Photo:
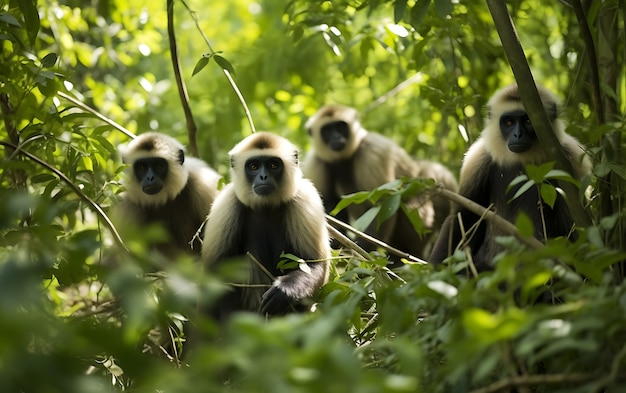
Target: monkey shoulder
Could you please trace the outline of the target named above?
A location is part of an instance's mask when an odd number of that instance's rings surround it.
[[[325,211],[322,201],[314,185],[308,179],[302,179],[299,185],[296,195],[289,203],[286,209],[287,219],[287,234],[289,241],[294,247],[294,252],[299,254],[298,256],[304,259],[315,259],[326,258],[330,257],[329,237],[326,226]]]
[[[242,222],[245,206],[237,199],[233,185],[232,183],[225,186],[217,196],[212,206],[205,225],[204,232],[202,250],[202,256],[205,263],[214,263],[223,258],[235,255],[241,247],[242,227]]]
[[[489,177],[490,173],[493,169],[495,164],[485,146],[484,140],[480,138],[475,143],[470,146],[464,158],[460,173],[460,180],[459,193],[464,196],[472,200],[481,199],[480,196],[486,192],[489,186]]]
[[[397,163],[407,160],[408,154],[391,139],[383,135],[372,132],[368,132],[362,141],[358,149],[353,156],[354,179],[356,184],[359,189],[354,191],[370,190],[389,182],[397,178],[397,169],[401,166]]]

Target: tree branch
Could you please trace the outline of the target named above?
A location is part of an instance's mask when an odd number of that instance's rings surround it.
[[[238,98],[244,110],[250,126],[252,134],[256,131],[249,109],[245,100],[237,85],[230,74],[230,72],[224,68],[222,70]],[[181,0],[182,3],[186,8],[189,12],[198,30],[202,36],[209,49],[211,54],[215,56],[215,52],[212,47],[208,39],[200,27],[195,12],[192,11],[184,0]]]
[[[18,152],[18,153],[27,157],[31,160],[48,169],[56,175],[73,190],[76,195],[77,195],[93,208],[102,219],[110,230],[117,244],[123,249],[128,252],[128,250],[112,222],[100,206],[96,202],[91,199],[63,173],[40,158],[30,153],[20,149],[19,147],[8,142],[0,141],[0,145],[4,145],[6,147],[11,148]]]
[[[132,139],[136,138],[136,135],[121,125],[92,108],[75,98],[61,91],[57,91],[57,95],[64,99],[69,101],[86,112],[91,113],[99,119],[113,127],[119,131],[123,133]]]
[[[190,106],[188,93],[182,74],[179,56],[178,55],[174,23],[173,0],[167,0],[167,18],[168,26],[167,26],[170,50],[171,60],[175,77],[179,95],[185,116],[189,142],[189,149],[192,156],[198,157],[198,149],[196,137],[197,131],[197,126],[193,117],[192,111]]]
[[[420,264],[428,264],[428,262],[407,253],[397,249],[387,244],[382,241],[356,229],[349,225],[327,214],[326,217],[329,222],[333,225],[349,231],[354,232],[358,236],[385,249],[391,253],[402,258],[404,258],[412,262]]]
[[[533,249],[543,248],[545,246],[542,242],[535,238],[522,236],[514,225],[498,215],[494,212],[463,196],[447,189],[442,186],[438,186],[437,192],[446,198],[459,205],[469,210],[473,213],[488,220],[508,234],[514,236],[527,246]]]
[[[487,0],[488,6],[508,60],[516,80],[522,101],[534,126],[538,138],[542,147],[548,153],[550,157],[554,157],[558,167],[572,174],[572,165],[565,155],[558,139],[553,131],[551,122],[544,108],[523,50],[504,0]],[[591,220],[578,197],[579,193],[576,186],[567,182],[560,182],[560,186],[568,196],[566,200],[575,223],[580,227],[586,227],[591,225]]]

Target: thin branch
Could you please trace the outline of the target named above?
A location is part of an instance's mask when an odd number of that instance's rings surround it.
[[[483,388],[473,390],[469,393],[484,393],[507,392],[511,391],[511,388],[536,385],[550,385],[580,383],[584,383],[593,380],[596,376],[592,374],[546,374],[544,375],[515,376],[500,380]]]
[[[423,78],[422,74],[418,72],[409,78],[400,83],[396,86],[383,95],[378,98],[366,107],[363,111],[364,114],[374,109],[401,92],[403,90],[407,88],[411,85],[419,82]]]
[[[112,222],[100,206],[80,190],[65,174],[38,157],[28,152],[22,150],[17,146],[5,141],[0,141],[0,144],[20,152],[18,153],[23,155],[54,173],[56,175],[72,189],[76,195],[77,195],[93,208],[102,219],[110,230],[117,244],[128,252],[128,250]]]
[[[123,133],[132,139],[136,138],[136,135],[127,129],[94,109],[83,103],[77,99],[63,92],[59,91],[58,90],[57,95],[64,99],[68,100],[81,109],[96,116],[99,119],[108,124],[119,131]]]
[[[252,253],[248,251],[246,254],[253,262],[254,263],[272,280],[272,282],[276,280],[276,277],[268,270],[267,269]]]
[[[250,126],[252,134],[256,132],[256,130],[249,109],[246,102],[237,85],[230,74],[230,72],[224,68],[222,70],[238,98],[244,110]],[[197,17],[194,11],[192,11],[184,0],[181,0],[182,4],[186,7],[192,18],[195,24],[198,31],[199,31],[208,47],[211,54],[215,56],[215,52],[212,47],[208,39],[199,25]]]
[[[356,229],[348,224],[345,223],[327,214],[326,217],[329,222],[333,225],[340,227],[343,229],[348,230],[354,233],[358,236],[386,250],[395,255],[408,260],[408,261],[420,264],[428,264],[428,262],[407,253],[397,249],[387,244],[382,241]]]
[[[465,197],[447,189],[442,186],[438,186],[437,192],[446,198],[463,207],[469,210],[473,213],[479,216],[483,216],[492,223],[509,235],[515,236],[517,238],[528,247],[535,249],[543,248],[545,246],[542,242],[535,238],[522,236],[514,225],[498,215],[496,213]]]
[[[578,21],[578,25],[580,29],[582,38],[585,45],[590,69],[591,82],[592,100],[597,124],[604,124],[604,111],[601,91],[601,87],[596,49],[592,34],[582,4],[580,0],[569,0],[565,2],[570,5],[573,9]]]
[[[367,252],[346,236],[342,233],[336,229],[329,223],[327,221],[327,228],[332,238],[333,238],[340,242],[344,246],[349,249],[353,250],[355,252],[360,256],[367,260],[374,260]]]
[[[555,158],[558,167],[572,174],[572,165],[564,153],[559,141],[552,128],[552,123],[549,119],[537,90],[536,85],[514,26],[507,8],[505,0],[487,0],[487,4],[510,65],[516,80],[522,101],[531,121],[535,126],[536,133],[542,147],[550,156]],[[576,186],[567,182],[560,182],[567,195],[571,197],[565,199],[574,220],[578,227],[586,227],[591,225],[591,219],[577,196],[578,192]]]
[[[180,60],[178,54],[174,23],[174,0],[167,0],[167,26],[170,50],[171,60],[175,77],[179,95],[185,116],[189,142],[189,147],[191,155],[198,157],[198,148],[196,139],[197,130],[197,126],[193,117],[192,111],[190,106],[188,92],[182,74]]]

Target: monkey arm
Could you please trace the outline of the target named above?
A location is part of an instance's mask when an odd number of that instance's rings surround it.
[[[328,280],[328,261],[331,256],[323,204],[314,186],[309,180],[303,179],[295,198],[286,206],[287,241],[294,249],[293,253],[307,262],[307,268],[295,269],[284,275],[277,277],[272,286],[263,296],[260,311],[264,314],[279,314],[287,312],[301,300],[312,297]]]

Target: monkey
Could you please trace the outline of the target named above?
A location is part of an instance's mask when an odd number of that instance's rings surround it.
[[[185,255],[199,256],[201,251],[200,240],[194,237],[209,213],[210,207],[218,193],[218,183],[221,176],[200,159],[185,156],[184,146],[170,136],[156,132],[148,132],[142,134],[121,149],[123,163],[128,164],[123,182],[125,189],[115,209],[114,218],[122,230],[129,226],[138,229],[154,224],[162,225],[169,238],[152,246],[162,255],[169,259]]]
[[[541,241],[551,238],[569,235],[572,240],[576,234],[572,231],[574,222],[564,199],[559,196],[552,209],[542,201],[536,188],[531,188],[518,197],[513,199],[521,185],[508,187],[516,177],[524,173],[526,165],[539,165],[553,160],[541,146],[521,100],[517,85],[513,84],[496,92],[488,102],[486,124],[479,138],[469,147],[462,164],[460,174],[460,194],[485,207],[493,205],[497,214],[513,223],[521,212],[527,215],[533,223],[535,231],[534,236]],[[551,121],[555,133],[573,168],[572,176],[578,180],[591,172],[590,163],[578,141],[566,132],[564,125],[557,116],[559,103],[555,94],[539,84],[538,90],[545,110]],[[457,216],[460,214],[464,229],[468,229],[478,222],[479,217],[465,208],[458,206],[446,220],[429,258],[430,262],[437,265],[452,254],[454,249],[461,241],[462,235]],[[496,241],[497,236],[504,234],[489,222],[481,222],[467,243],[471,250],[472,260],[478,272],[493,269],[493,258],[504,249]]]
[[[303,178],[298,159],[298,149],[285,138],[268,132],[257,132],[241,140],[229,153],[231,168],[231,182],[225,186],[215,200],[206,224],[202,249],[202,262],[211,271],[228,265],[229,261],[244,260],[248,267],[248,283],[255,287],[244,287],[234,286],[219,303],[213,313],[220,321],[239,311],[255,312],[264,316],[274,316],[304,310],[306,301],[310,300],[328,280],[328,262],[330,258],[330,245],[322,201],[317,190],[309,180]],[[301,266],[281,271],[278,266],[282,253],[290,253],[304,260]],[[267,270],[272,277],[262,270]]]
[[[332,211],[343,195],[372,190],[382,185],[405,176],[413,178],[431,178],[453,192],[457,190],[456,177],[442,164],[428,160],[415,160],[402,148],[391,139],[377,133],[367,131],[361,124],[355,108],[334,104],[322,106],[304,125],[311,140],[311,148],[303,164],[304,176],[311,179],[321,194],[327,214]],[[405,201],[407,208],[418,211],[427,233],[421,236],[417,234],[406,214],[400,210],[377,228],[375,221],[364,232],[398,249],[420,258],[425,258],[433,236],[451,210],[451,202],[439,196],[422,194]],[[358,218],[370,208],[371,204],[364,203],[351,205],[337,214],[337,218],[347,223]],[[376,247],[364,240],[358,240],[358,244],[370,252]],[[400,261],[391,255],[389,267],[401,266]]]

